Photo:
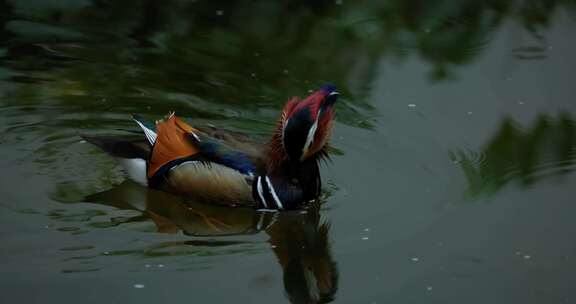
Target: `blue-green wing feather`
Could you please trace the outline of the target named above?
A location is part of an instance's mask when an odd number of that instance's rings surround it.
[[[201,134],[198,139],[191,136],[191,138],[196,144],[199,149],[202,156],[209,160],[234,169],[246,175],[253,175],[256,169],[256,166],[254,160],[250,158],[247,154],[228,146],[224,143],[208,136]]]

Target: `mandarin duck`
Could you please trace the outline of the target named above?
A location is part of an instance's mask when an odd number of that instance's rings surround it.
[[[334,116],[334,105],[338,96],[334,86],[327,85],[302,100],[295,96],[287,102],[278,120],[276,130],[267,144],[258,143],[245,134],[213,128],[194,128],[172,113],[164,119],[151,124],[135,114],[133,118],[145,135],[137,139],[127,137],[83,135],[84,139],[115,157],[125,169],[129,178],[149,187],[188,197],[198,202],[235,206],[243,206],[261,209],[297,209],[318,198],[321,190],[319,160],[327,157],[326,146],[331,133]]]

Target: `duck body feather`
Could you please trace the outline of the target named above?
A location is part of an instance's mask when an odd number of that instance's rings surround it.
[[[188,197],[195,201],[224,205],[255,207],[256,203],[252,198],[252,182],[258,162],[261,158],[255,150],[244,152],[238,149],[239,146],[246,145],[254,147],[260,145],[244,135],[237,139],[234,133],[225,134],[223,130],[211,128],[200,130],[191,127],[174,115],[170,115],[167,119],[154,125],[146,122],[139,117],[135,118],[144,131],[147,139],[122,136],[102,136],[82,135],[83,138],[99,147],[116,158],[126,171],[129,178],[137,183]]]

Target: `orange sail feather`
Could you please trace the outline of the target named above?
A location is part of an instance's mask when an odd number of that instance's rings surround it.
[[[149,161],[147,172],[148,179],[150,178],[164,165],[174,160],[193,156],[199,153],[198,148],[187,138],[192,134],[197,131],[174,115],[171,115],[169,118],[156,124],[157,132],[157,138],[152,150]]]

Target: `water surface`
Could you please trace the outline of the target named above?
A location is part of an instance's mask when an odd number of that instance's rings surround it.
[[[576,241],[570,233],[576,229],[574,197],[576,193],[576,86],[572,83],[576,76],[576,4],[572,1],[314,1],[145,1],[68,0],[64,1],[0,0],[0,241],[0,301],[30,303],[104,302],[313,303],[574,303],[573,277],[576,270]],[[154,120],[173,110],[193,125],[212,124],[266,138],[272,131],[280,108],[290,96],[304,96],[324,83],[335,83],[341,93],[331,159],[322,169],[325,191],[321,204],[302,212],[268,213],[187,203],[172,195],[140,187],[128,181],[113,160],[80,139],[81,132],[104,134],[134,127],[128,116],[136,112]]]

